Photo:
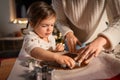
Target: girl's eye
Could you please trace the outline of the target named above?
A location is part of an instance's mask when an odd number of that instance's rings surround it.
[[[54,27],[54,25],[50,25],[53,27]]]
[[[42,27],[49,27],[46,25],[42,25]]]
[[[48,26],[54,27],[54,25],[42,25],[42,27],[50,27]]]

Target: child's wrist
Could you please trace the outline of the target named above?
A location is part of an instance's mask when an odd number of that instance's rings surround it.
[[[53,57],[55,62],[58,62],[59,56],[60,55],[55,53]]]

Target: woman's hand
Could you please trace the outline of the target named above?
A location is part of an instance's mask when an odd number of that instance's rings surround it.
[[[66,42],[70,53],[72,53],[76,52],[76,47],[77,43],[79,45],[81,45],[81,44],[78,39],[74,36],[73,32],[68,32],[66,35]]]
[[[60,43],[59,42],[56,46],[56,50],[54,51],[64,51],[64,44]]]
[[[70,69],[71,67],[71,69],[75,67],[75,62],[71,57],[60,54],[57,54],[55,58],[56,62],[62,65],[67,65]]]
[[[95,40],[85,47],[81,49],[77,52],[79,56],[75,58],[76,61],[81,62],[85,61],[86,64],[88,64],[92,58],[98,56],[98,55],[103,49],[103,47],[107,48],[110,47],[109,41],[104,37],[103,36],[99,36],[99,37],[95,39]]]

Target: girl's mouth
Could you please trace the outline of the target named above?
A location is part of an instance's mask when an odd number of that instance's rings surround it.
[[[45,35],[50,35],[52,33],[45,33]]]

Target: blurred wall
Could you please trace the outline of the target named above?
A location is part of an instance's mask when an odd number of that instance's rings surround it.
[[[0,0],[0,37],[3,37],[10,36],[10,34],[12,34],[17,31],[18,31],[22,28],[26,26],[25,24],[14,24],[9,22],[10,20],[10,9],[9,0]]]

